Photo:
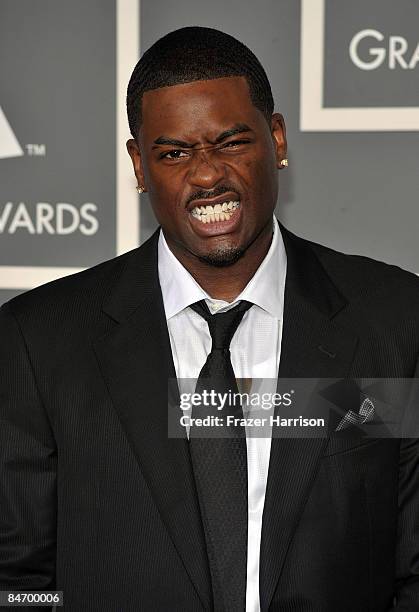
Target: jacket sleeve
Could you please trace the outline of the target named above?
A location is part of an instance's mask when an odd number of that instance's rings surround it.
[[[10,306],[6,304],[0,310],[0,590],[55,590],[56,540],[56,474],[57,454],[54,436],[38,390],[28,350],[20,328]],[[18,607],[22,610],[46,610],[50,607]]]
[[[409,410],[413,418],[410,422],[409,432],[416,437],[402,439],[400,445],[398,515],[398,532],[396,562],[396,592],[394,600],[394,606],[390,612],[412,612],[419,609],[419,436],[419,361],[418,361],[414,378],[413,392],[409,404]]]

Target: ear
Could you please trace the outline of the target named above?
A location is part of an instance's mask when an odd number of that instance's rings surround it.
[[[285,122],[283,116],[279,113],[273,113],[271,121],[271,131],[273,142],[275,147],[275,151],[277,164],[277,168],[283,169],[283,164],[282,166],[281,161],[287,157],[287,150],[286,131]]]
[[[135,175],[138,181],[138,185],[143,187],[145,191],[147,191],[145,183],[144,174],[142,163],[140,150],[137,143],[134,139],[129,139],[126,143],[127,150],[131,158]]]

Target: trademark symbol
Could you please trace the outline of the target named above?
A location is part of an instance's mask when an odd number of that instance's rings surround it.
[[[44,144],[26,144],[26,149],[29,156],[37,156],[41,157],[46,155],[46,145]]]

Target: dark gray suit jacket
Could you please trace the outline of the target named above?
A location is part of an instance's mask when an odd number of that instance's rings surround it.
[[[138,249],[79,274],[56,281],[15,298],[0,310],[0,589],[63,589],[65,611],[128,612],[142,610],[188,612],[212,610],[211,582],[187,439],[167,438],[167,377],[175,375],[158,277],[156,233]],[[419,440],[330,437],[326,438],[273,440],[263,518],[260,571],[260,595],[262,612],[346,612],[419,610]],[[419,281],[413,274],[363,257],[344,255],[294,236],[281,226],[288,260],[280,377],[418,377],[419,335]]]

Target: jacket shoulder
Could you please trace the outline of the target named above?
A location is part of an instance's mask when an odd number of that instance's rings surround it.
[[[419,308],[419,277],[413,273],[405,270],[396,265],[377,260],[366,256],[344,253],[311,241],[305,241],[321,263],[326,272],[344,295],[351,300],[372,297],[380,297],[385,298],[391,302],[403,301],[406,307],[406,300],[412,300],[411,307]]]
[[[2,308],[12,311],[18,318],[33,315],[58,316],[70,312],[83,311],[96,304],[101,304],[111,290],[122,270],[130,260],[137,256],[139,248],[133,250],[84,270],[49,282],[20,294],[5,303]]]

